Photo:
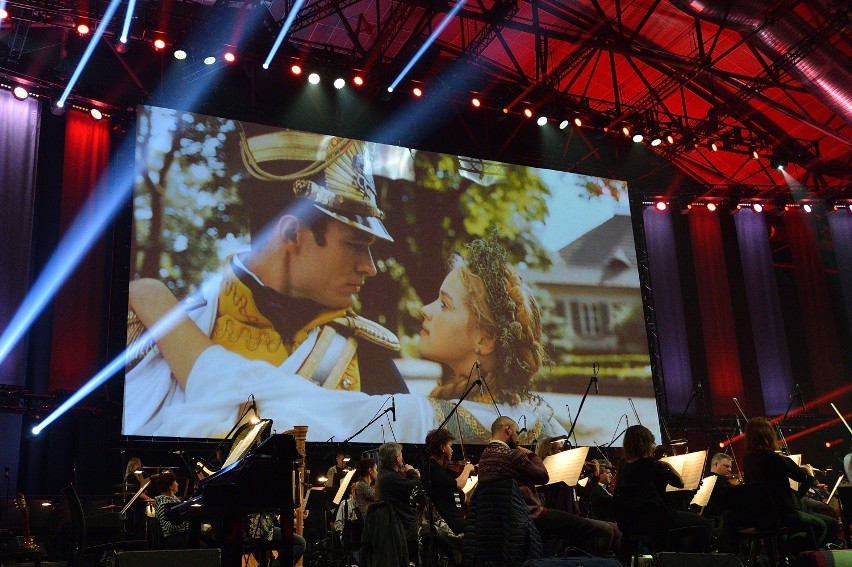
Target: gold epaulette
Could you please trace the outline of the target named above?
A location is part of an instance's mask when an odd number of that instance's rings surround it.
[[[387,349],[395,351],[400,351],[400,342],[397,336],[388,329],[377,323],[355,314],[348,314],[348,315],[334,319],[331,324],[346,334],[353,335],[358,338],[362,338],[372,343]]]

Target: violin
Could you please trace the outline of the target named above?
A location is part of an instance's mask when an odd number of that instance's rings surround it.
[[[447,465],[447,470],[451,473],[457,477],[461,475],[467,465],[472,463],[468,461],[450,461]],[[474,468],[470,475],[471,476],[478,476],[478,466],[474,465]]]

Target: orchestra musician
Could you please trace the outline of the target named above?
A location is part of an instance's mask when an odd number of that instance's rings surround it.
[[[656,499],[662,507],[661,513],[665,514],[669,528],[694,527],[693,533],[687,533],[677,542],[679,549],[693,552],[704,552],[709,549],[711,532],[711,521],[691,512],[678,511],[668,503],[665,496],[666,486],[670,485],[682,489],[684,485],[682,478],[669,463],[653,459],[655,440],[652,432],[642,425],[634,425],[626,428],[623,445],[624,457],[618,466],[616,495],[622,486],[630,486],[639,491],[645,490],[650,491],[647,497]]]
[[[355,503],[361,515],[362,520],[366,516],[369,505],[376,501],[376,494],[374,486],[377,480],[378,474],[377,463],[372,459],[368,458],[364,458],[357,464],[355,475]]]
[[[852,450],[844,456],[843,461],[843,465],[845,474],[848,482],[852,484]]]
[[[326,477],[325,486],[333,488],[336,491],[339,487],[342,480],[348,471],[347,464],[349,460],[349,456],[344,449],[339,449],[336,454],[336,463],[327,470]]]
[[[782,517],[782,521],[789,529],[790,533],[812,531],[817,547],[823,547],[828,541],[829,527],[823,516],[803,511],[798,495],[790,488],[789,479],[798,482],[800,491],[803,495],[815,480],[790,459],[776,452],[779,444],[775,429],[770,421],[764,417],[752,417],[747,423],[745,436],[746,452],[743,462],[746,483],[764,482]]]
[[[402,447],[399,443],[389,442],[381,445],[378,450],[381,467],[377,481],[377,496],[391,505],[402,525],[406,538],[410,557],[417,557],[417,533],[416,516],[411,506],[411,496],[414,490],[421,487],[419,470],[404,462],[402,454]]]
[[[189,531],[189,522],[174,523],[167,518],[167,510],[172,506],[181,502],[180,498],[176,496],[178,489],[178,482],[174,472],[168,470],[152,477],[152,483],[157,494],[155,501],[156,516],[161,528],[163,537],[162,546],[167,549],[189,548],[194,546]]]
[[[461,536],[464,532],[466,522],[463,514],[462,503],[465,494],[461,491],[474,471],[474,466],[468,462],[464,464],[460,474],[454,478],[447,469],[453,455],[452,442],[456,439],[447,429],[431,430],[427,435],[425,441],[425,447],[429,457],[426,461],[426,469],[425,473],[428,480],[428,494],[435,508],[456,535]]]
[[[536,492],[541,498],[550,519],[543,522],[553,539],[559,538],[567,541],[573,545],[586,549],[592,549],[597,555],[605,555],[611,552],[617,555],[621,545],[621,532],[614,522],[592,518],[581,512],[578,498],[587,503],[599,483],[601,472],[600,464],[594,459],[583,465],[589,479],[584,486],[579,484],[573,487],[562,482],[540,486]],[[555,441],[545,436],[538,445],[536,453],[542,461],[548,456],[562,451],[565,447],[562,441]],[[543,538],[546,533],[540,528]]]

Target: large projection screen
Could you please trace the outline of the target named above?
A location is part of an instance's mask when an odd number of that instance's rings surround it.
[[[129,313],[123,435],[194,438],[225,436],[253,400],[261,417],[273,419],[277,431],[308,425],[308,441],[345,440],[378,416],[354,441],[422,443],[426,432],[439,424],[477,374],[473,368],[469,379],[419,355],[423,306],[437,300],[452,253],[465,255],[468,242],[488,234],[507,250],[509,263],[532,290],[540,306],[546,365],[512,394],[492,404],[488,392],[474,388],[449,426],[469,443],[488,442],[490,424],[500,411],[528,430],[526,441],[570,430],[591,377],[597,375],[574,430],[578,445],[609,445],[635,415],[659,437],[659,418],[654,394],[626,182],[359,141],[365,171],[372,171],[377,203],[393,241],[376,240],[371,250],[377,273],[354,293],[352,311],[399,337],[398,352],[337,330],[331,334],[345,346],[328,347],[312,368],[340,365],[347,368],[332,388],[305,368],[322,339],[321,328],[294,334],[305,321],[305,306],[252,290],[267,283],[256,278],[249,288],[232,280],[253,277],[241,259],[266,244],[260,225],[281,217],[277,197],[292,195],[294,180],[312,172],[310,158],[330,137],[143,105],[138,111],[131,258],[131,291],[147,281],[152,294],[130,292],[143,306]],[[155,335],[168,319],[155,326],[147,309],[164,293],[180,301],[175,311],[212,345],[197,352],[180,327],[169,332],[180,348],[159,348],[145,331],[145,320]],[[275,140],[298,140],[299,148],[285,148],[262,163],[276,180],[263,179],[246,164],[247,141],[275,132]],[[320,261],[305,272],[323,278],[338,266]],[[393,384],[373,377],[397,371],[402,380]],[[357,364],[344,356],[351,344],[357,344]],[[348,379],[355,363],[357,380]],[[379,358],[394,368],[380,367]]]

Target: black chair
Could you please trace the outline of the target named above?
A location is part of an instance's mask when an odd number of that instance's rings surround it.
[[[737,522],[734,526],[723,527],[722,529],[735,530],[742,541],[748,544],[747,565],[754,565],[761,545],[766,549],[770,567],[776,567],[780,563],[784,549],[784,542],[788,532],[783,522],[782,516],[764,483],[751,483],[729,487],[726,501],[731,513],[724,515],[724,522]],[[814,534],[804,534],[812,543]]]
[[[96,564],[101,555],[127,550],[148,550],[148,542],[144,540],[118,540],[96,545],[88,545],[87,520],[79,497],[74,487],[70,486],[62,491],[70,513],[72,532],[72,548],[69,556],[68,567],[79,567],[89,564]],[[123,520],[119,516],[116,520],[116,526],[123,529]],[[102,515],[106,525],[113,518],[106,518],[107,515]]]
[[[467,515],[467,521],[462,546],[463,564],[467,567],[501,567],[507,565],[519,565],[526,560],[540,558],[542,554],[542,539],[529,514],[526,504],[514,478],[500,481],[480,482],[475,490]]]

